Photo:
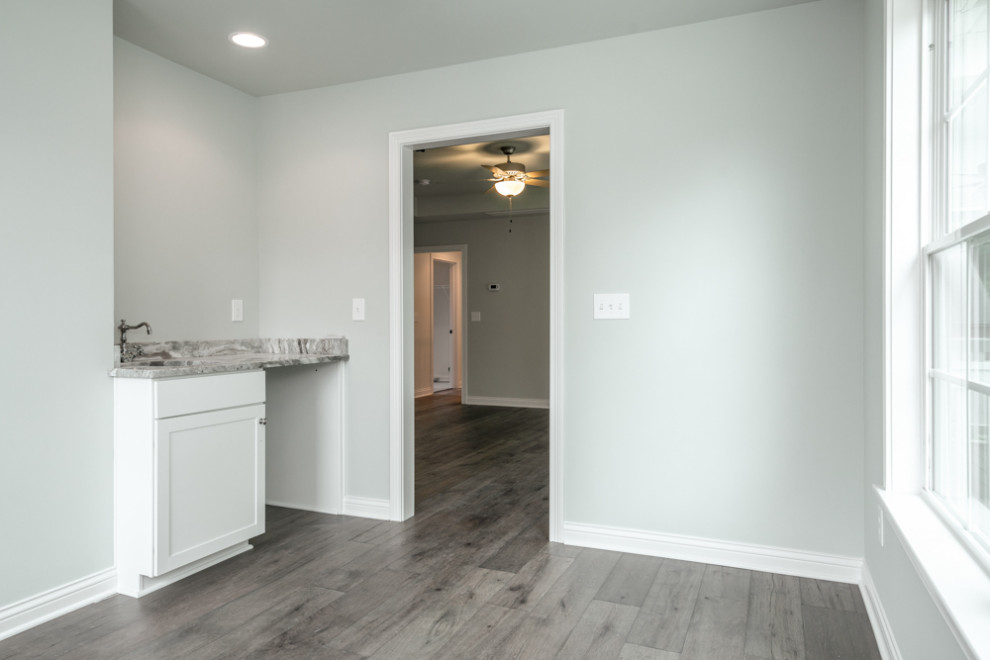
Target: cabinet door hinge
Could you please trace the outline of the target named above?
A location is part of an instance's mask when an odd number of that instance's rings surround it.
[[[267,425],[267,418],[259,418],[258,421],[259,424],[263,426]]]

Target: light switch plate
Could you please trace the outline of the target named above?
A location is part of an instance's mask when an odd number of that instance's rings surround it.
[[[361,298],[354,298],[352,301],[352,320],[357,321],[365,321],[365,299]]]
[[[480,322],[481,320],[481,312],[479,311],[472,311],[471,314],[471,321],[474,322]]]
[[[231,320],[234,322],[243,322],[243,300],[239,299],[232,299],[231,304]]]
[[[614,294],[594,294],[594,319],[610,320],[630,318],[630,295],[627,293],[616,293]]]

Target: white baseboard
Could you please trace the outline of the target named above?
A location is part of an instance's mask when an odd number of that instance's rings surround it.
[[[343,514],[352,516],[383,520],[389,520],[389,514],[390,508],[388,500],[384,499],[368,498],[356,496],[345,496],[343,503]]]
[[[429,387],[420,388],[415,390],[414,394],[414,398],[420,398],[426,396],[432,395],[434,392],[432,382]]]
[[[524,408],[549,409],[549,399],[543,399],[499,397],[465,396],[461,402],[465,405],[472,405],[495,406]]]
[[[43,593],[7,606],[0,608],[0,639],[4,639],[45,622],[116,594],[117,579],[115,569],[108,569]]]
[[[864,602],[879,649],[882,660],[902,660],[902,656],[897,645],[892,629],[867,566],[864,566],[861,587]]]
[[[810,578],[857,584],[862,581],[863,559],[821,554],[783,548],[737,543],[685,536],[570,522],[564,522],[562,539],[565,544],[691,561]]]

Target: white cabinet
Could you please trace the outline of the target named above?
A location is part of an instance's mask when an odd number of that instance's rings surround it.
[[[265,416],[264,404],[156,420],[155,536],[154,575],[159,575],[219,551],[264,532],[264,479],[265,473],[264,426],[258,422]]]
[[[165,379],[115,379],[115,483],[118,580],[120,592],[137,597],[211,564],[250,548],[247,540],[264,532],[265,474],[265,373],[261,371]]]

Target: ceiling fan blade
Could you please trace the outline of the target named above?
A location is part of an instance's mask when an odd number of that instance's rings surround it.
[[[528,172],[528,178],[540,178],[549,176],[551,170],[547,169],[548,170],[544,170]]]
[[[484,194],[487,194],[492,192],[496,190],[495,186],[493,185],[487,190],[486,190]]]
[[[526,179],[525,184],[526,182],[527,187],[531,185],[541,187],[550,187],[550,182],[538,179]]]
[[[497,166],[481,165],[485,168],[491,171],[494,176],[499,180],[501,180],[509,176],[501,169]]]

